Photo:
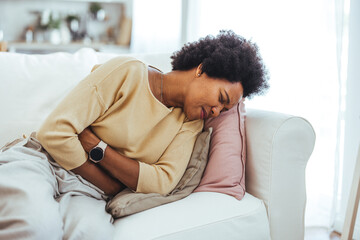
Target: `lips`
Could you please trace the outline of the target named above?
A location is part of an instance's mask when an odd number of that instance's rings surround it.
[[[207,117],[207,113],[202,106],[201,117],[201,119],[206,119]]]

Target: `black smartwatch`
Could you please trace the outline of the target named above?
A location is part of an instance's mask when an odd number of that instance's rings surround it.
[[[100,141],[99,144],[92,149],[90,150],[89,155],[89,159],[95,163],[98,163],[104,158],[105,150],[107,146],[106,142]]]

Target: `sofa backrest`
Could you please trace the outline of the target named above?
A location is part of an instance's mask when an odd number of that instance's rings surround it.
[[[34,55],[15,53],[8,53],[4,52],[0,53],[0,81],[1,85],[0,90],[0,107],[1,111],[0,126],[0,146],[14,139],[22,136],[23,134],[28,135],[33,131],[37,130],[48,115],[68,92],[91,71],[92,67],[96,64],[102,63],[119,55],[108,53],[100,53],[88,48],[84,48],[73,54],[63,52],[41,55]],[[170,71],[170,54],[165,53],[161,54],[128,54],[157,67],[165,72]]]

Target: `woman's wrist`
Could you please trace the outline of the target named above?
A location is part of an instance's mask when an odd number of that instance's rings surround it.
[[[78,138],[82,145],[84,149],[88,154],[92,148],[93,149],[100,141],[100,139],[91,131],[89,127],[85,129],[78,135]]]

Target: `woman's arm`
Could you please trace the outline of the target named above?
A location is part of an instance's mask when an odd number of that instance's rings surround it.
[[[72,170],[75,173],[79,175],[99,188],[106,194],[110,196],[113,196],[125,188],[123,184],[112,177],[107,173],[95,164],[90,161],[86,161],[85,163],[78,167]]]
[[[82,165],[78,168],[76,168],[76,171],[82,170],[79,174],[95,185],[102,189],[107,187],[111,188],[111,183],[110,179],[121,183],[125,185],[131,189],[135,191],[137,187],[137,185],[139,174],[139,163],[132,159],[126,157],[120,154],[113,149],[109,145],[105,151],[104,158],[99,164],[95,164],[89,160]],[[100,139],[88,128],[84,129],[78,136],[78,137],[85,151],[88,152],[100,142]],[[96,174],[95,171],[100,171],[104,174]],[[106,175],[107,175],[109,179],[106,179]]]
[[[164,195],[169,193],[176,185],[185,171],[192,152],[198,133],[202,131],[203,125],[202,121],[197,121],[195,122],[188,122],[184,123],[181,129],[175,137],[157,162],[153,164],[142,163],[124,156],[120,154],[109,146],[105,150],[104,158],[96,165],[101,167],[113,177],[115,178],[131,189],[143,193],[159,193]],[[85,151],[88,152],[100,142],[100,140],[88,127],[79,135],[79,139]]]
[[[139,163],[132,159],[126,157],[120,154],[110,147],[107,147],[106,152],[103,160],[98,164],[102,167],[107,170],[112,176],[120,181],[128,187],[134,191],[136,191],[138,182],[139,174]]]

